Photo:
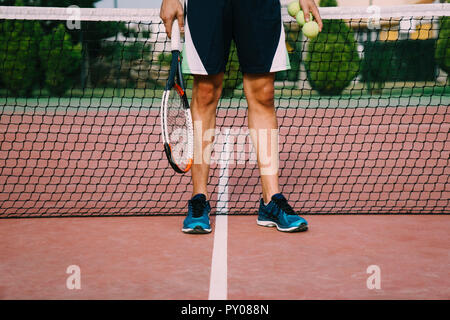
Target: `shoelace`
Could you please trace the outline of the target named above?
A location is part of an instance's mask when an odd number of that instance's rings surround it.
[[[197,218],[201,217],[206,206],[206,202],[199,200],[193,200],[189,202],[192,208],[193,213],[193,217]]]
[[[278,207],[289,215],[296,215],[296,213],[293,209],[288,203],[286,199],[273,199],[273,200]]]

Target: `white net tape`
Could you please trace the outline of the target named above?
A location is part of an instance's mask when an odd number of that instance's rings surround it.
[[[0,19],[46,20],[70,20],[93,21],[100,21],[157,22],[161,21],[159,14],[159,9],[133,9],[91,8],[65,7],[66,8],[44,7],[28,7],[0,6]],[[331,7],[319,8],[322,19],[362,19],[412,17],[450,16],[450,4],[432,4],[389,6],[368,6]],[[282,1],[283,5],[283,16],[285,20],[292,19],[287,14],[285,6],[288,1]]]

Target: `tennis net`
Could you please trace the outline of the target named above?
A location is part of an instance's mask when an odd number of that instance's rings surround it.
[[[169,70],[170,48],[157,10],[20,7],[0,7],[0,218],[23,217],[184,214],[192,191],[189,174],[175,174],[168,164],[161,145],[159,113],[160,99]],[[280,182],[282,190],[294,208],[303,214],[417,213],[450,214],[450,91],[448,74],[450,70],[450,4],[380,7],[349,7],[319,8],[325,25],[323,31],[316,39],[305,39],[296,21],[282,8],[291,70],[276,73],[275,100],[280,130]],[[261,191],[257,166],[246,123],[246,104],[236,50],[232,47],[225,75],[223,93],[217,111],[217,130],[213,150],[209,188],[212,203],[217,213],[238,214],[256,213]],[[187,77],[188,88],[192,87],[192,77]]]

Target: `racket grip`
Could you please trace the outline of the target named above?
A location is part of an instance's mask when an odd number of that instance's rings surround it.
[[[181,51],[180,34],[180,30],[179,26],[178,21],[176,18],[173,22],[172,26],[171,39],[171,50],[174,51]]]

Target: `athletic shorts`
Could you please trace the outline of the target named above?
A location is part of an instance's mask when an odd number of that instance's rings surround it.
[[[290,69],[290,63],[286,48],[284,27],[282,22],[280,0],[185,0],[185,40],[182,56],[182,69],[184,73],[203,75],[212,75],[224,72],[229,56],[231,41],[235,40],[241,71],[245,73],[263,73],[280,71]]]

